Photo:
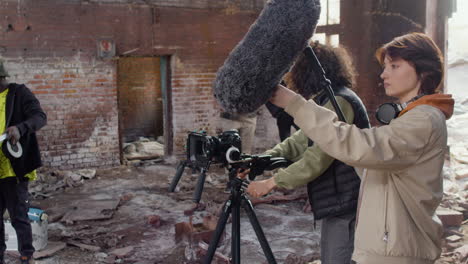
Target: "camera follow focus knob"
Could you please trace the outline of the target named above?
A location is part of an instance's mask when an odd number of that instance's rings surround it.
[[[233,146],[231,146],[226,152],[226,159],[228,162],[229,163],[234,163],[240,160],[241,156],[239,149]]]

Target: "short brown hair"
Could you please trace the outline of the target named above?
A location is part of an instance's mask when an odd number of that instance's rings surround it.
[[[333,87],[339,87],[344,86],[351,88],[354,86],[356,73],[352,60],[347,51],[342,47],[333,47],[328,45],[324,45],[317,42],[309,43],[324,69],[326,77],[331,81]],[[309,59],[302,53],[298,58],[291,70],[286,77],[286,82],[290,88],[303,96],[307,98],[321,90],[318,73],[315,72]]]
[[[424,33],[411,33],[393,39],[392,41],[384,45],[376,51],[376,58],[382,66],[386,55],[393,59],[401,58],[411,64],[415,69],[417,74],[421,79],[421,87],[419,92],[423,94],[432,94],[440,92],[441,85],[444,75],[444,69],[443,56],[440,50],[432,39]]]

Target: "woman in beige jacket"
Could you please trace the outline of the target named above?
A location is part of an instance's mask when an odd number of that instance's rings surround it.
[[[439,90],[444,70],[441,52],[429,37],[420,33],[412,33],[397,38],[380,48],[375,55],[383,67],[382,78],[386,94],[396,98],[404,108],[390,124],[369,129],[362,129],[339,121],[335,113],[301,97],[280,85],[271,102],[285,109],[304,132],[310,138],[331,156],[357,168],[362,179],[358,211],[353,260],[360,264],[420,264],[433,263],[440,256],[441,248],[442,225],[435,212],[441,201],[443,193],[442,171],[447,140],[446,120],[452,115],[454,102],[450,95],[439,94]]]

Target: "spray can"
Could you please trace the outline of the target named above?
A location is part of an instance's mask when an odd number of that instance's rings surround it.
[[[47,214],[42,210],[38,208],[35,208],[31,207],[30,209],[29,207],[28,215],[29,219],[34,222],[39,222],[47,220]]]

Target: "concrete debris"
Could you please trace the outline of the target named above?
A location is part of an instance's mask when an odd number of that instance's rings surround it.
[[[147,220],[148,224],[152,226],[152,227],[159,228],[161,225],[161,217],[157,215],[151,215],[147,217]]]
[[[457,170],[455,172],[455,179],[460,180],[467,179],[468,177],[468,168],[465,168]]]
[[[231,263],[230,258],[216,251],[213,259],[215,263],[223,264],[229,264]],[[209,245],[203,242],[199,242],[198,245],[200,250],[198,254],[198,259],[202,259],[206,254],[208,250],[209,246]]]
[[[456,226],[460,226],[463,221],[463,214],[457,211],[449,209],[443,208],[439,208],[436,212],[437,215],[441,220],[444,226],[445,227]]]
[[[449,250],[455,250],[455,249],[460,247],[464,245],[464,243],[462,242],[456,242],[450,243],[449,241],[446,245],[446,248]]]
[[[131,160],[147,160],[160,158],[164,156],[164,145],[156,141],[152,141],[143,138],[138,141],[126,144],[123,150],[125,159],[130,161]]]
[[[284,261],[284,264],[294,264],[315,263],[319,264],[321,263],[319,259],[320,259],[320,254],[318,253],[311,254],[307,256],[300,256],[294,253],[292,253],[288,255]]]
[[[449,235],[449,236],[451,235],[455,235],[460,237],[464,237],[465,235],[463,233],[453,229],[449,228],[448,227],[445,231],[445,233]],[[459,228],[454,228],[457,229]]]
[[[82,200],[77,202],[72,205],[73,210],[71,210],[63,216],[62,221],[68,223],[72,223],[77,221],[96,220],[110,219],[120,202],[120,199],[107,199],[105,200]]]
[[[462,238],[462,237],[457,235],[453,235],[451,236],[450,236],[446,238],[447,242],[452,243],[460,241]]]
[[[461,261],[466,261],[468,258],[468,244],[466,244],[456,249],[454,252],[457,258]]]
[[[183,238],[193,242],[197,242],[202,241],[206,243],[209,243],[215,230],[218,219],[214,216],[208,216],[204,218],[202,223],[198,223],[194,224],[192,222],[192,217],[190,218],[190,222],[183,222],[175,224],[175,240],[180,242]],[[221,241],[223,240],[224,234],[221,237]]]
[[[455,146],[450,148],[451,157],[455,159],[458,162],[462,164],[468,164],[468,153],[467,149],[465,145],[461,145],[463,146]]]
[[[91,179],[95,177],[96,175],[96,170],[94,169],[84,169],[80,170],[74,172],[80,175],[85,179]]]
[[[37,180],[30,183],[29,191],[33,198],[38,199],[50,198],[52,196],[56,193],[66,188],[72,187],[70,188],[81,186],[84,182],[84,180],[93,179],[96,175],[96,169],[81,169],[83,170],[65,171],[39,171]]]
[[[175,247],[171,249],[168,255],[166,256],[165,261],[167,263],[187,263],[187,260],[185,252],[186,250],[187,245],[184,243],[177,243]]]
[[[96,253],[95,256],[95,257],[101,261],[106,261],[106,260],[109,256],[109,255],[103,252],[98,252],[100,253]]]
[[[184,215],[189,216],[193,215],[195,212],[196,211],[204,211],[206,209],[206,205],[205,204],[200,202],[201,203],[194,203],[192,207],[187,210],[184,211]]]
[[[203,217],[203,226],[207,228],[209,230],[215,230],[219,219],[218,217],[212,215],[208,215]]]
[[[106,258],[105,258],[104,262],[109,264],[113,264],[117,262],[117,257],[114,255],[110,255]]]
[[[83,183],[83,180],[87,179],[91,179],[95,177],[96,175],[96,170],[92,169],[81,169],[83,170],[67,171],[63,172],[63,175],[68,186],[73,187]]]
[[[194,228],[192,223],[186,222],[182,222],[180,223],[176,223],[175,226],[175,241],[177,242],[181,241],[184,237],[188,237],[189,235],[190,234],[194,232]]]
[[[95,252],[99,252],[101,249],[100,247],[96,246],[89,245],[81,243],[74,241],[67,241],[67,245],[70,245],[78,247],[82,249],[83,249]]]
[[[459,192],[460,190],[460,188],[458,184],[450,180],[444,179],[443,185],[444,189],[444,193],[450,193],[455,194]]]
[[[60,242],[48,241],[47,247],[44,249],[43,250],[34,252],[34,256],[33,254],[34,259],[39,259],[49,257],[55,254],[66,247],[66,243]]]
[[[467,181],[463,183],[462,186],[461,190],[464,191],[468,191],[468,181]]]
[[[65,177],[67,180],[69,177],[72,181],[77,182],[82,180],[82,176],[78,174],[73,172],[74,171],[69,171],[65,172]]]
[[[134,247],[132,246],[127,246],[127,247],[115,249],[109,252],[111,253],[108,254],[114,255],[119,258],[122,258],[130,254],[134,249]]]

